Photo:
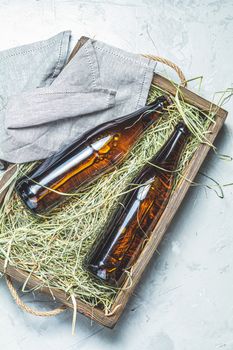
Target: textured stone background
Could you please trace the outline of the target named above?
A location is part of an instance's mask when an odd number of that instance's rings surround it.
[[[58,350],[88,349],[171,350],[233,350],[233,222],[232,217],[233,203],[233,187],[225,187],[225,197],[222,201],[213,193],[200,186],[190,190],[185,200],[159,249],[160,255],[153,258],[126,310],[118,326],[113,330],[105,329],[78,314],[77,320],[76,335],[71,337],[71,316],[69,312],[52,319],[38,318],[22,313],[13,302],[3,280],[0,280],[0,348],[6,350],[35,349]],[[95,0],[91,1],[63,0],[0,0],[0,50],[46,38],[66,29],[71,29],[76,40],[82,35],[94,37],[133,52],[159,54],[176,62],[184,71],[188,79],[204,75],[201,94],[210,100],[215,92],[232,87],[233,75],[232,63],[233,59],[233,0],[208,1],[204,0],[163,1],[155,0]],[[233,163],[221,160],[211,152],[201,171],[223,184],[233,182]],[[229,112],[228,120],[216,143],[221,153],[233,155],[233,104],[231,100],[225,107]],[[49,308],[49,303],[41,303],[43,296],[33,299],[26,295],[23,299],[31,305],[43,309]],[[160,65],[159,69],[162,74],[175,76],[169,69],[165,70]],[[210,181],[198,175],[197,181],[203,184]],[[190,83],[190,88],[197,91],[198,83]]]

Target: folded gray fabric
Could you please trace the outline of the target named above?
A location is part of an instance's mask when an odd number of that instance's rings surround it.
[[[17,159],[14,153],[4,156],[4,143],[8,147],[11,143],[12,137],[8,135],[5,125],[5,108],[11,95],[17,94],[23,91],[28,91],[33,90],[38,87],[49,86],[61,71],[67,61],[69,55],[71,32],[69,31],[64,31],[48,39],[30,44],[25,45],[0,52],[0,158],[8,160],[8,161],[17,162]]]
[[[8,137],[1,146],[0,158],[19,163],[46,158],[58,151],[66,145],[77,139],[80,135],[99,124],[131,112],[145,105],[156,63],[148,59],[113,47],[98,41],[89,39],[66,66],[49,87],[39,88],[31,92],[26,92],[11,97],[5,109],[5,127]]]
[[[41,41],[6,50],[0,52],[0,95],[5,98],[5,97],[25,91],[31,90],[37,87],[47,86],[51,84],[56,77],[58,76],[67,60],[69,53],[69,45],[71,37],[71,31],[64,31],[46,40]]]

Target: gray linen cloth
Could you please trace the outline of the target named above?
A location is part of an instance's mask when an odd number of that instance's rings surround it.
[[[67,61],[69,54],[71,34],[71,31],[64,31],[46,40],[41,41],[21,46],[6,50],[0,52],[0,159],[5,159],[12,162],[17,162],[16,155],[4,151],[4,145],[10,151],[12,145],[10,146],[12,137],[7,135],[8,133],[5,127],[5,109],[9,100],[10,96],[17,94],[23,91],[31,91],[38,87],[49,86],[59,74]]]
[[[144,57],[126,52],[98,41],[89,39],[65,67],[49,87],[38,88],[31,92],[26,92],[10,97],[5,109],[5,129],[8,136],[3,145],[1,145],[0,158],[19,163],[47,158],[75,140],[85,132],[99,124],[134,111],[145,105],[156,63]]]

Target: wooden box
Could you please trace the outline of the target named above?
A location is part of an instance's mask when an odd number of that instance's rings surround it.
[[[80,300],[77,300],[77,311],[107,327],[113,328],[121,315],[143,272],[165,233],[165,232],[189,188],[190,183],[184,180],[171,196],[168,204],[163,214],[137,262],[134,267],[132,277],[132,284],[129,289],[119,292],[112,306],[112,311],[107,316],[100,308],[94,308]],[[209,150],[209,146],[201,144],[194,155],[186,169],[185,176],[192,181],[195,177]],[[215,106],[210,102],[206,100],[185,88],[180,87],[184,97],[184,101],[198,108],[202,111],[208,111]],[[212,132],[207,135],[209,141],[213,142],[220,130],[227,116],[227,112],[219,107],[216,116],[216,123],[211,125],[210,130]],[[175,85],[165,78],[157,74],[153,77],[153,83],[162,89],[174,95],[176,91]],[[28,273],[11,266],[7,266],[5,273],[20,282],[24,282],[29,277]],[[53,293],[56,299],[70,308],[73,308],[73,304],[70,300],[68,301],[65,293],[59,290],[53,289]],[[14,164],[0,182],[0,188],[6,183],[8,178],[15,170]],[[78,42],[70,57],[71,58],[85,42],[88,38],[83,37]],[[37,278],[32,275],[27,282],[30,287],[35,287],[37,284]],[[4,261],[0,259],[0,271],[4,273]],[[42,292],[50,294],[49,288],[43,288]],[[3,198],[3,192],[0,196],[0,202]]]

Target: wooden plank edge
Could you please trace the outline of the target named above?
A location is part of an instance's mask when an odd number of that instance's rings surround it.
[[[155,74],[151,84],[153,84],[173,95],[175,95],[178,87],[183,97],[185,102],[196,107],[202,111],[207,111],[205,112],[213,111],[217,111],[216,114],[221,118],[225,119],[225,117],[227,113],[227,111],[216,105],[207,100],[188,89],[170,81],[164,77],[158,74]]]
[[[114,324],[112,315],[106,316],[102,309],[94,308],[90,305],[84,302],[78,298],[76,298],[77,302],[77,311],[95,321],[102,325],[104,325],[109,328],[113,328]],[[5,261],[2,259],[0,259],[0,271],[5,274],[8,275],[18,282],[23,283],[27,280],[27,287],[34,288],[42,283],[37,277],[33,275],[29,277],[29,273],[8,264],[6,269],[6,271],[4,267]],[[63,291],[53,287],[49,288],[45,286],[36,289],[39,291],[46,294],[51,296],[54,295],[55,299],[65,305],[69,308],[73,310],[73,303],[68,298],[67,294]]]

